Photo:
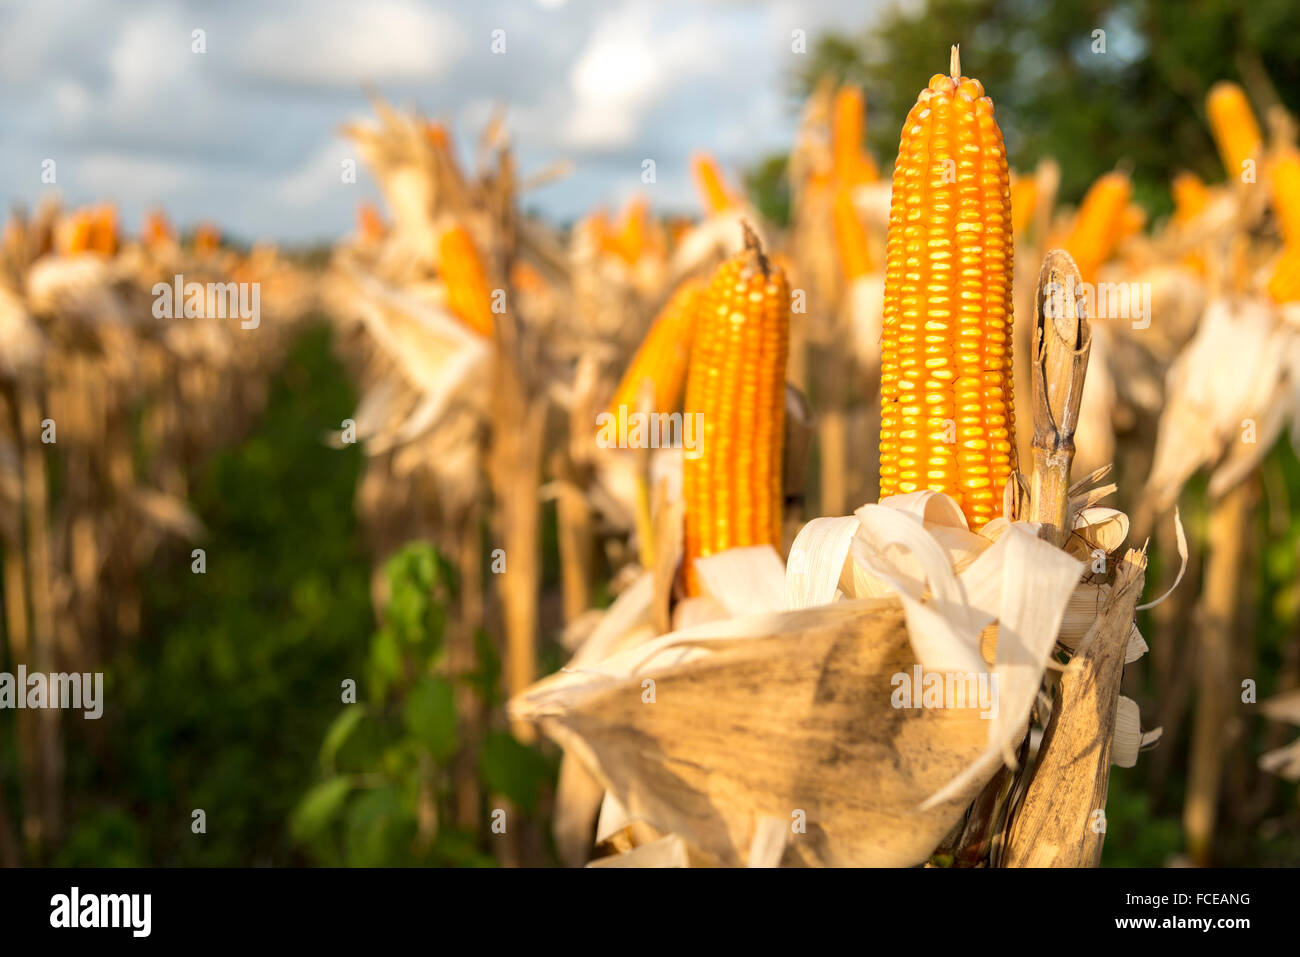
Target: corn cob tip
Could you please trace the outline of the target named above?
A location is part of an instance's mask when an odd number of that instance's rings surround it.
[[[953,44],[951,48],[950,57],[950,75],[954,82],[958,81],[961,77],[960,48],[960,44]]]
[[[765,278],[770,277],[771,273],[771,266],[763,248],[761,240],[753,226],[743,218],[740,223],[743,237],[744,249],[755,254],[759,267]]]

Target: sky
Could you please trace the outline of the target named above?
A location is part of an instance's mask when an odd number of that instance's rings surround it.
[[[296,243],[332,239],[352,229],[358,202],[379,197],[362,164],[356,184],[343,183],[342,161],[358,157],[338,131],[343,122],[367,117],[366,83],[394,102],[450,123],[464,156],[494,105],[504,104],[523,176],[565,159],[575,165],[570,176],[524,195],[525,207],[564,222],[599,204],[615,207],[639,190],[660,210],[694,210],[687,160],[696,149],[713,152],[732,175],[764,153],[789,147],[798,116],[789,85],[800,55],[792,51],[793,30],[805,30],[810,50],[819,32],[862,30],[885,0],[773,0],[769,2],[649,0],[224,0],[132,0],[0,0],[0,203],[34,205],[53,190],[69,205],[114,199],[130,229],[156,204],[182,229],[210,219],[232,236]],[[641,184],[642,161],[655,159],[657,183]],[[505,53],[491,51],[496,30],[504,31]],[[53,184],[42,180],[53,159]]]

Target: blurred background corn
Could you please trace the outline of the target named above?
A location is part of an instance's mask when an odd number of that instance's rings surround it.
[[[620,407],[626,407],[629,413],[641,411],[643,391],[647,380],[653,385],[653,412],[676,412],[682,396],[691,348],[696,311],[703,288],[702,280],[688,280],[675,291],[658,315],[618,386],[610,407],[611,414],[618,416]]]
[[[684,576],[687,594],[699,594],[694,560],[729,548],[767,544],[781,548],[782,487],[785,409],[785,372],[789,346],[790,288],[784,271],[765,256],[755,233],[746,225],[744,250],[720,264],[703,295],[698,309],[686,391],[685,414],[703,416],[696,452],[686,454],[683,477],[686,512]]]
[[[832,150],[834,177],[843,185],[852,187],[877,180],[880,176],[871,157],[864,147],[865,115],[865,101],[861,90],[857,86],[845,85],[837,91],[833,108],[832,135]]]
[[[1131,180],[1124,172],[1112,171],[1098,178],[1084,196],[1064,247],[1076,261],[1083,282],[1094,282],[1101,265],[1111,256],[1130,223],[1125,223],[1132,194]]]
[[[724,179],[716,161],[710,154],[698,153],[692,159],[692,170],[695,182],[707,213],[714,214],[723,212],[735,205],[735,199]]]
[[[1207,113],[1211,132],[1228,176],[1229,180],[1240,180],[1245,162],[1257,156],[1262,142],[1261,132],[1247,97],[1239,85],[1228,81],[1221,81],[1213,86],[1207,95]]]
[[[962,76],[954,53],[953,75],[935,75],[919,96],[904,124],[894,175],[888,234],[882,353],[880,459],[881,497],[927,489],[945,492],[959,502],[972,528],[979,528],[1000,512],[1004,486],[1015,464],[1011,350],[1012,298],[1012,228],[1009,177],[1002,135],[980,81]]]
[[[1289,145],[1282,149],[1273,162],[1270,170],[1272,204],[1283,240],[1288,246],[1300,246],[1300,151]]]
[[[441,274],[447,288],[448,306],[467,326],[484,336],[492,337],[494,327],[490,298],[491,294],[481,258],[468,232],[463,226],[455,225],[443,231],[439,239],[439,262]]]
[[[849,189],[842,187],[836,190],[833,207],[833,223],[835,238],[845,279],[851,281],[870,274],[874,269],[868,243],[867,233],[854,207]]]

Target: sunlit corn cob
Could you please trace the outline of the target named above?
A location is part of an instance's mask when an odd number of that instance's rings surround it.
[[[1093,282],[1100,267],[1110,257],[1123,234],[1132,189],[1129,177],[1121,172],[1113,171],[1098,178],[1087,191],[1076,215],[1072,229],[1064,245],[1077,264],[1083,282]]]
[[[1037,197],[1037,185],[1033,176],[1018,176],[1012,175],[1010,186],[1013,234],[1019,236],[1027,229],[1034,214]]]
[[[836,180],[842,185],[851,187],[879,179],[879,174],[872,159],[862,146],[865,126],[865,101],[860,90],[853,86],[844,86],[839,89],[835,96],[831,134],[833,167]]]
[[[446,287],[448,308],[470,328],[484,336],[492,337],[494,329],[493,315],[491,309],[491,295],[484,266],[472,239],[466,229],[458,224],[442,232],[438,245],[438,262],[441,277]]]
[[[88,249],[106,256],[112,256],[116,252],[118,241],[118,218],[116,208],[109,203],[97,207],[91,211]]]
[[[790,290],[784,271],[765,256],[754,232],[745,225],[745,248],[719,266],[700,300],[686,386],[685,414],[703,417],[696,451],[686,453],[683,481],[686,510],[684,576],[688,595],[699,593],[694,560],[733,547],[769,544],[780,549],[785,406],[785,373],[789,342]]]
[[[175,240],[174,232],[164,213],[160,210],[155,209],[150,211],[147,215],[141,229],[141,239],[146,246],[155,247]]]
[[[1241,87],[1229,81],[1220,81],[1211,88],[1207,96],[1207,113],[1211,131],[1229,179],[1238,181],[1242,176],[1244,162],[1257,156],[1262,140],[1261,132],[1249,102]]]
[[[1282,150],[1271,166],[1271,183],[1272,203],[1285,244],[1300,247],[1300,152],[1289,146]]]
[[[708,154],[700,153],[692,157],[692,169],[697,188],[700,193],[706,212],[711,215],[723,212],[736,204],[727,186],[715,159]]]
[[[220,245],[221,235],[217,227],[209,223],[202,223],[196,228],[193,241],[195,253],[201,256],[208,255],[217,251]]]
[[[375,206],[368,202],[363,202],[358,205],[357,214],[357,228],[359,239],[365,243],[377,243],[383,240],[387,232],[387,227]]]
[[[834,232],[844,278],[850,282],[871,273],[873,269],[866,231],[854,207],[850,191],[842,185],[836,192],[833,205],[833,218]]]
[[[959,502],[972,528],[979,528],[1001,512],[1004,487],[1015,465],[1011,351],[1013,246],[1009,177],[1002,135],[994,118],[993,105],[978,80],[962,77],[954,50],[952,75],[935,75],[920,94],[903,127],[894,174],[887,247],[882,347],[880,462],[881,497],[927,489],[942,491]]]
[[[618,256],[630,265],[634,265],[640,258],[646,249],[649,227],[648,220],[649,212],[648,205],[643,197],[637,197],[630,201],[624,211],[619,229],[615,232],[606,235],[603,241],[606,249]]]
[[[1207,208],[1209,201],[1209,192],[1203,181],[1191,172],[1184,171],[1175,175],[1171,185],[1171,191],[1174,204],[1173,223],[1177,226],[1185,226],[1195,220]],[[1205,260],[1201,253],[1189,253],[1182,258],[1184,266],[1203,275],[1205,271]]]
[[[1268,285],[1268,291],[1274,300],[1280,303],[1284,303],[1300,301],[1300,246],[1286,246],[1280,256]]]
[[[620,406],[625,406],[628,414],[639,411],[671,413],[677,411],[681,400],[694,329],[695,313],[703,286],[701,280],[688,280],[675,291],[658,315],[621,380],[610,406],[611,414],[618,418]],[[646,380],[652,382],[652,408],[641,409]]]
[[[1203,181],[1193,173],[1183,170],[1174,176],[1171,185],[1171,193],[1174,204],[1173,218],[1176,223],[1185,224],[1193,220],[1203,212],[1209,202],[1209,192]]]
[[[1118,224],[1116,241],[1121,242],[1130,237],[1140,233],[1146,228],[1147,216],[1145,209],[1134,203],[1130,203],[1125,207]]]

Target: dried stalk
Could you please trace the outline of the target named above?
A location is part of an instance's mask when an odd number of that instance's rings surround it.
[[[1183,815],[1188,851],[1195,865],[1206,866],[1210,860],[1225,754],[1225,729],[1232,713],[1233,689],[1232,647],[1241,589],[1247,525],[1252,519],[1252,489],[1249,482],[1240,482],[1212,506],[1209,525],[1209,553],[1197,633],[1196,682],[1196,704],[1192,731],[1189,780]]]
[[[17,397],[22,449],[22,488],[27,536],[27,550],[32,618],[30,666],[34,671],[48,673],[56,670],[52,572],[48,533],[48,489],[44,446],[40,439],[42,418],[35,389],[20,385]],[[48,707],[40,711],[36,719],[38,744],[34,753],[35,789],[40,799],[34,802],[25,801],[25,839],[36,846],[57,840],[61,827],[63,764],[60,711]]]
[[[538,595],[541,579],[539,487],[546,405],[527,396],[514,352],[503,345],[498,351],[493,414],[493,429],[490,467],[507,570],[497,578],[505,613],[505,680],[509,696],[521,694],[537,676],[537,649]],[[511,729],[522,742],[535,741],[535,729],[523,722],[514,722]]]
[[[1031,510],[1029,520],[1044,524],[1043,536],[1062,546],[1068,533],[1067,516],[1070,470],[1075,451],[1074,440],[1091,345],[1091,334],[1088,322],[1075,295],[1081,281],[1079,272],[1070,255],[1062,250],[1050,250],[1040,271],[1035,303],[1032,382],[1033,426],[1033,468],[1030,479]]]
[[[1010,820],[1001,867],[1094,867],[1099,864],[1105,830],[1104,814],[1110,769],[1110,756],[1126,649],[1134,612],[1145,581],[1146,552],[1130,549],[1117,570],[1114,586],[1095,623],[1067,667],[1057,686],[1053,710],[1039,749],[1039,760],[1024,796]]]

